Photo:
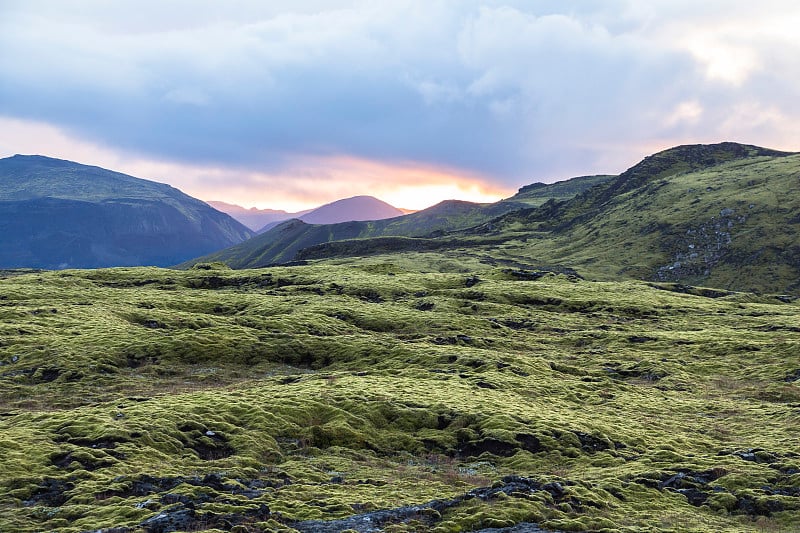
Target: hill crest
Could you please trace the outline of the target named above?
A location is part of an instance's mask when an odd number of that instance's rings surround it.
[[[39,198],[56,198],[82,201],[121,198],[150,198],[154,196],[167,196],[180,195],[191,198],[170,185],[141,178],[91,165],[39,155],[16,155],[0,160],[2,167],[2,188],[0,188],[0,201],[19,200],[27,200]],[[92,177],[92,188],[85,187],[85,180]],[[72,175],[76,171],[80,171],[80,176]],[[197,203],[201,201],[193,198]]]

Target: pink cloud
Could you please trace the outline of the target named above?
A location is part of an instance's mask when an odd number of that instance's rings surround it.
[[[63,130],[44,123],[0,117],[0,157],[10,156],[16,153],[44,155],[102,167],[146,179],[170,184],[188,194],[204,200],[218,200],[250,207],[281,209],[295,211],[313,207],[342,198],[364,194],[378,197],[396,206],[411,209],[422,209],[446,199],[457,199],[478,202],[492,202],[514,194],[514,189],[494,184],[489,177],[465,170],[412,162],[386,162],[344,155],[322,156],[295,156],[279,170],[261,171],[242,168],[191,164],[158,160],[124,152],[73,137]]]

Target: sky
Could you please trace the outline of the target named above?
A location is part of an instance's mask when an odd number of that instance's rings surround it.
[[[786,150],[800,150],[800,4],[792,0],[629,0],[492,1],[462,0],[295,0],[291,1],[205,0],[0,0],[0,158],[16,154],[41,154],[99,166],[170,184],[196,197],[252,207],[299,210],[349,196],[370,194],[402,208],[420,209],[447,198],[489,202],[512,195],[520,186],[583,175],[622,172],[649,154],[680,144],[734,141]]]

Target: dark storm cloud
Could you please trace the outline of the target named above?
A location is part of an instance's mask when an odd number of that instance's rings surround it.
[[[513,185],[529,177],[564,177],[623,160],[641,147],[677,140],[713,140],[718,135],[772,132],[796,114],[797,88],[785,77],[786,69],[797,72],[792,48],[774,34],[754,32],[737,41],[723,26],[701,31],[710,19],[746,23],[736,3],[711,3],[698,11],[686,2],[489,2],[292,2],[282,9],[273,2],[5,2],[0,9],[0,116],[51,123],[81,138],[153,159],[277,171],[302,157],[344,155],[387,162],[415,162],[471,170]],[[783,71],[764,71],[765,63]]]

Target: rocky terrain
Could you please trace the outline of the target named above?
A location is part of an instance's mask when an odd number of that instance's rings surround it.
[[[304,266],[235,271],[208,264],[184,272],[146,268],[6,273],[0,283],[0,530],[85,532],[250,531],[710,531],[790,531],[800,523],[800,461],[795,430],[800,404],[798,303],[783,295],[762,295],[659,282],[592,282],[569,270],[550,271],[534,265],[504,267],[429,252],[415,256],[374,257]]]

